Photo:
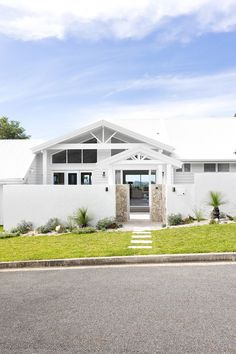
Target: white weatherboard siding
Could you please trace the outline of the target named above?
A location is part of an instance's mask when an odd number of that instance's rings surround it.
[[[115,186],[110,186],[108,192],[105,191],[106,185],[74,186],[34,185],[11,185],[7,186],[4,186],[3,198],[4,212],[4,226],[7,231],[14,227],[23,220],[29,221],[33,222],[35,227],[45,224],[51,217],[57,217],[63,221],[66,221],[68,216],[73,214],[78,208],[83,207],[88,208],[89,214],[93,217],[91,224],[95,225],[99,219],[107,217],[115,217]]]
[[[0,225],[3,225],[3,185],[0,184]]]

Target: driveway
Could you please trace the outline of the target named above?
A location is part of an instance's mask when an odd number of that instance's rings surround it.
[[[232,264],[192,265],[168,265],[86,268],[75,269],[0,271],[0,352],[21,354],[44,353],[143,353],[183,354],[190,353],[236,353],[236,265]]]

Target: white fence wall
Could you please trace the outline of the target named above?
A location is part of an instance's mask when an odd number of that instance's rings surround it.
[[[236,173],[206,173],[204,174],[199,174],[195,176],[195,203],[198,205],[205,205],[205,210],[209,212],[211,209],[210,207],[206,206],[207,202],[207,197],[210,191],[214,191],[221,192],[226,202],[227,203],[220,208],[222,211],[234,216],[236,216]]]
[[[0,185],[0,225],[4,224],[3,223],[3,185]]]
[[[3,187],[4,226],[7,231],[14,227],[23,220],[29,221],[33,222],[35,227],[45,224],[51,217],[57,217],[62,220],[66,221],[68,216],[73,214],[75,210],[81,207],[87,207],[89,213],[93,218],[91,222],[93,225],[100,219],[106,217],[115,216],[115,186],[109,186],[109,191],[105,191],[106,185],[72,186],[46,185],[11,185]]]
[[[210,191],[222,192],[224,198],[227,203],[220,208],[222,211],[234,216],[236,216],[236,177],[235,173],[200,173],[195,175],[195,182],[193,185],[185,184],[178,184],[171,186],[167,186],[167,211],[168,215],[172,213],[180,213],[185,216],[194,214],[192,209],[196,208],[201,209],[204,213],[205,217],[208,217],[212,209],[212,208],[207,205]],[[176,190],[173,192],[173,187]]]

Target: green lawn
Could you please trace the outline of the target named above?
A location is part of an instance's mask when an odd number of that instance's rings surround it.
[[[0,261],[41,259],[70,258],[112,256],[122,255],[147,254],[157,254],[196,253],[236,251],[236,224],[230,224],[228,225],[209,225],[205,226],[168,229],[152,232],[153,249],[149,250],[131,250],[127,248],[130,244],[131,236],[131,232],[101,232],[93,234],[75,235],[75,234],[55,236],[43,236],[17,237],[4,239],[0,239]]]

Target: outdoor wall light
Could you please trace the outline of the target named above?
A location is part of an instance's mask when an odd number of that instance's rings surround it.
[[[176,188],[174,187],[172,187],[172,192],[176,192]]]
[[[102,173],[102,177],[106,177],[106,172],[104,170]]]
[[[105,187],[105,191],[108,192],[109,191],[108,187]]]

